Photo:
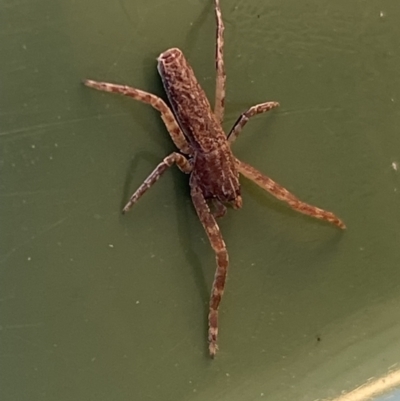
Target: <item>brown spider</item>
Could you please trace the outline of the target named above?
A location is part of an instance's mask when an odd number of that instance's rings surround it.
[[[214,113],[203,90],[200,86],[191,67],[180,49],[170,48],[158,56],[158,68],[171,108],[160,98],[150,93],[127,86],[89,80],[84,81],[85,85],[98,90],[122,94],[150,105],[159,111],[167,129],[174,143],[180,151],[169,154],[153,171],[131,197],[128,203],[123,209],[123,213],[128,212],[139,199],[160,177],[171,165],[176,164],[183,173],[190,174],[189,184],[193,203],[198,216],[205,230],[216,256],[217,267],[212,287],[208,319],[209,323],[208,338],[210,355],[214,357],[218,348],[217,344],[218,324],[218,309],[224,290],[228,265],[228,252],[215,218],[225,215],[227,204],[238,210],[243,204],[240,192],[239,174],[243,175],[297,211],[329,222],[343,229],[345,224],[332,213],[301,201],[287,190],[251,166],[235,158],[230,147],[250,117],[266,112],[278,106],[278,102],[266,102],[251,107],[239,117],[226,137],[221,125],[224,113],[226,75],[224,70],[223,49],[223,35],[224,27],[221,15],[219,0],[215,0],[215,9],[217,25],[216,42],[216,91]],[[209,204],[213,203],[215,211],[211,212]]]

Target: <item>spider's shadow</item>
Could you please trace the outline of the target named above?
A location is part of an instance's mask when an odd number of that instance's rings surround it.
[[[210,10],[214,8],[212,2],[208,2],[204,8],[199,16],[191,25],[189,32],[185,37],[184,49],[188,49],[187,53],[189,57],[192,53],[196,51],[196,46],[194,45],[197,41],[199,36],[203,34],[202,30],[200,29],[206,21],[210,16]]]
[[[192,231],[190,225],[191,218],[195,212],[190,200],[190,195],[187,189],[184,196],[182,190],[185,184],[188,189],[188,177],[184,174],[175,171],[173,175],[175,195],[175,210],[177,210],[177,220],[180,244],[189,265],[193,273],[193,276],[198,288],[199,295],[203,304],[207,304],[209,297],[209,290],[202,269],[202,264],[198,256],[194,251],[192,246],[194,242],[189,233]],[[151,152],[145,151],[138,151],[135,155],[131,162],[124,181],[120,210],[124,207],[133,192],[131,183],[134,173],[137,169],[137,167],[142,161],[146,161],[155,166],[160,163],[160,159],[154,156]],[[203,309],[204,319],[207,319],[208,307]],[[146,194],[143,196],[148,196],[151,194]],[[187,183],[183,184],[184,180]],[[190,203],[190,209],[188,206]]]

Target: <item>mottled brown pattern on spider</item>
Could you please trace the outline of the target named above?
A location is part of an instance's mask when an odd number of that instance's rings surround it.
[[[209,308],[209,325],[208,338],[210,355],[214,357],[218,348],[217,344],[218,328],[218,309],[224,291],[229,261],[227,249],[216,220],[225,214],[226,209],[225,205],[230,205],[237,209],[243,205],[240,192],[239,173],[251,180],[280,200],[286,203],[296,211],[331,223],[343,229],[346,225],[332,213],[301,201],[287,190],[251,166],[235,158],[230,147],[250,118],[279,106],[278,102],[266,102],[251,107],[240,116],[226,137],[221,125],[224,113],[225,95],[225,73],[223,55],[223,34],[224,28],[219,4],[219,0],[215,0],[216,19],[217,23],[216,64],[217,73],[216,84],[215,107],[213,112],[206,96],[199,84],[191,67],[180,50],[174,47],[160,54],[158,61],[158,68],[171,108],[161,99],[153,94],[123,85],[86,80],[85,85],[102,91],[118,93],[150,105],[158,110],[173,141],[181,153],[174,152],[167,156],[153,171],[131,197],[122,212],[127,212],[170,166],[176,164],[183,173],[190,174],[191,197],[198,216],[204,228],[216,256],[217,267],[212,287]]]

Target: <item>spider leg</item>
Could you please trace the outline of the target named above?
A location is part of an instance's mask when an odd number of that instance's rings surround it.
[[[227,271],[229,261],[226,246],[217,223],[208,206],[201,190],[196,184],[191,185],[191,194],[192,200],[199,218],[205,230],[216,256],[217,267],[214,278],[210,299],[208,320],[209,328],[208,332],[209,350],[211,357],[214,357],[218,348],[217,344],[218,328],[218,309],[224,290]]]
[[[191,154],[192,152],[171,110],[162,99],[150,93],[137,89],[128,86],[90,80],[85,80],[83,83],[87,86],[102,91],[121,94],[150,105],[161,113],[161,117],[174,143],[181,152],[185,154]]]
[[[299,212],[319,219],[325,220],[337,226],[342,229],[346,228],[345,224],[335,215],[333,213],[308,204],[301,201],[287,190],[268,177],[264,175],[253,167],[237,159],[236,160],[238,171],[244,176],[254,182],[262,188],[266,190],[278,199],[287,203],[290,207]]]
[[[230,131],[227,137],[230,144],[234,142],[239,134],[250,118],[254,116],[268,111],[279,106],[279,102],[266,102],[264,103],[258,104],[249,108],[246,112],[242,113]]]
[[[123,213],[128,212],[132,207],[147,190],[157,181],[166,170],[174,164],[176,164],[183,173],[189,174],[192,170],[192,166],[188,160],[182,155],[178,153],[174,152],[169,155],[159,164],[134,193],[130,198],[128,202],[123,209]]]
[[[223,51],[224,41],[223,37],[224,27],[219,0],[215,0],[215,10],[217,26],[216,35],[216,69],[217,73],[216,78],[216,87],[215,100],[214,113],[220,123],[222,123],[224,115],[225,91],[226,75],[224,65]]]

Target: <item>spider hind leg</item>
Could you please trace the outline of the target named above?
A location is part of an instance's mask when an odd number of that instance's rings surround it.
[[[89,87],[101,91],[120,94],[150,105],[161,113],[161,117],[174,143],[181,152],[185,154],[191,154],[192,152],[190,147],[171,110],[162,99],[155,95],[141,90],[124,85],[115,84],[104,82],[100,82],[92,80],[84,80],[83,84]]]
[[[224,64],[224,58],[223,54],[224,40],[223,36],[224,28],[219,1],[220,0],[215,0],[215,10],[217,26],[216,35],[216,87],[215,98],[214,113],[220,123],[223,123],[224,114],[226,86],[226,76]]]

